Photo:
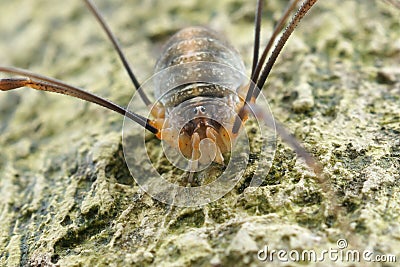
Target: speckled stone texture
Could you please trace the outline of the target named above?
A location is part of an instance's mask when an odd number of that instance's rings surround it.
[[[243,182],[223,198],[206,206],[194,208],[175,208],[155,201],[138,187],[125,165],[121,141],[122,117],[97,106],[63,96],[26,89],[0,94],[0,266],[303,266],[307,263],[312,266],[382,266],[376,262],[346,262],[326,260],[321,262],[262,262],[257,257],[258,251],[266,246],[270,249],[302,252],[313,249],[318,252],[338,248],[337,240],[344,237],[348,243],[347,249],[370,250],[376,255],[396,255],[400,262],[400,140],[400,10],[380,0],[326,1],[321,0],[304,19],[287,44],[272,71],[263,92],[269,100],[273,112],[323,165],[332,189],[329,193],[314,179],[314,175],[286,144],[279,142],[273,166],[262,185],[250,193]],[[19,67],[66,81],[126,106],[133,94],[133,89],[112,47],[82,1],[18,0],[0,0],[0,64]],[[148,79],[164,42],[176,31],[186,26],[206,25],[224,34],[241,53],[248,70],[251,64],[254,10],[256,1],[238,0],[171,1],[151,0],[112,1],[99,0],[95,1],[115,31],[140,81]],[[266,3],[262,32],[264,43],[288,1],[274,0]],[[157,162],[157,150],[154,155],[157,164],[168,166],[164,161]],[[383,266],[397,266],[394,262]]]

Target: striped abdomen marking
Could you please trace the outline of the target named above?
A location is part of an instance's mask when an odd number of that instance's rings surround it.
[[[241,73],[245,73],[245,68],[242,60],[239,54],[227,41],[223,39],[215,32],[203,27],[189,27],[179,31],[173,36],[170,39],[164,47],[164,49],[156,65],[155,71],[159,72],[169,67],[176,66],[187,63],[192,63],[191,68],[179,70],[181,76],[188,80],[184,84],[191,84],[193,89],[193,81],[201,81],[205,77],[209,77],[213,80],[213,76],[220,75],[216,69],[214,64],[213,68],[199,68],[199,71],[193,71],[196,67],[196,62],[199,62],[200,67],[205,65],[200,62],[210,62],[228,65]],[[165,86],[171,77],[165,77],[156,84],[155,89],[155,95],[157,99],[170,90]],[[223,75],[225,79],[232,79],[232,84],[236,84],[235,88],[229,88],[234,92],[238,87],[242,85],[242,75]],[[176,88],[183,95],[184,87]],[[213,93],[205,89],[204,94],[209,95]],[[170,101],[167,99],[160,99],[163,104]],[[211,87],[210,90],[216,90]],[[222,72],[227,73],[224,69]],[[183,98],[187,99],[187,96]]]

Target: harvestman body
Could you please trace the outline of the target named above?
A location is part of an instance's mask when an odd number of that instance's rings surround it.
[[[178,150],[192,163],[189,169],[191,178],[196,168],[194,162],[205,156],[218,163],[224,163],[224,153],[230,151],[232,142],[236,139],[242,124],[251,113],[265,122],[269,127],[273,122],[272,118],[260,107],[255,104],[257,98],[268,76],[271,69],[284,45],[298,23],[318,0],[306,0],[299,9],[279,40],[268,61],[264,64],[266,57],[289,15],[295,8],[299,0],[292,0],[281,18],[260,58],[258,54],[259,47],[262,0],[258,0],[255,21],[255,39],[251,82],[245,82],[238,78],[226,75],[224,79],[232,79],[233,88],[228,88],[203,82],[193,82],[193,76],[225,74],[217,64],[230,66],[240,72],[245,72],[244,66],[238,53],[224,40],[219,37],[215,32],[203,27],[192,27],[181,30],[170,39],[156,65],[156,71],[161,71],[170,67],[191,63],[193,68],[185,71],[184,76],[188,80],[181,85],[167,92],[162,86],[171,76],[159,82],[159,86],[155,88],[155,95],[159,100],[154,106],[141,88],[137,80],[127,62],[116,39],[93,3],[89,0],[84,0],[105,31],[112,42],[141,98],[150,109],[153,119],[149,119],[121,107],[107,100],[76,87],[68,85],[60,81],[20,69],[9,67],[0,67],[0,72],[22,76],[22,78],[5,78],[0,80],[0,90],[6,91],[22,87],[29,87],[39,90],[54,92],[76,97],[105,107],[126,116]],[[276,128],[282,139],[292,146],[299,156],[303,157],[308,165],[319,175],[320,171],[319,166],[294,137],[287,132],[284,127],[277,123]],[[219,113],[225,114],[224,123],[217,122],[207,117],[207,113]],[[191,112],[193,116],[182,126],[176,127],[175,123]],[[210,149],[200,151],[201,142],[206,139],[211,141]],[[234,110],[236,114],[229,114],[219,108],[220,102]],[[215,63],[213,68],[202,68],[197,71],[192,71],[198,66],[202,66],[204,62]],[[172,113],[170,108],[177,108],[180,112]]]

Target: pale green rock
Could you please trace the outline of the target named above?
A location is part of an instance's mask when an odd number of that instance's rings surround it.
[[[337,249],[337,239],[346,238],[350,249],[370,250],[379,255],[395,255],[400,262],[400,140],[400,10],[380,0],[320,1],[291,36],[263,90],[274,114],[324,166],[324,171],[334,190],[329,192],[288,146],[280,142],[273,165],[262,186],[255,190],[248,190],[244,181],[222,199],[203,207],[191,208],[170,207],[154,200],[136,185],[124,161],[121,141],[122,117],[97,106],[63,96],[26,89],[0,94],[0,266],[305,266],[307,262],[264,262],[257,259],[257,252],[267,245],[269,249],[293,251]],[[126,107],[134,91],[128,78],[110,44],[82,1],[18,0],[0,0],[0,65],[21,67],[77,85]],[[109,1],[96,1],[118,37],[131,64],[140,81],[151,78],[153,67],[163,44],[172,33],[186,26],[206,25],[224,34],[242,55],[248,69],[251,64],[254,8],[256,1],[235,0],[175,1]],[[288,1],[274,0],[266,4],[263,25],[263,44]],[[380,262],[333,262],[328,259],[322,262],[308,262],[310,266],[382,266]],[[157,142],[149,136],[152,156],[168,175],[172,175],[171,167],[159,158]],[[246,178],[253,172],[251,165],[245,173]],[[396,262],[383,265],[396,267]]]

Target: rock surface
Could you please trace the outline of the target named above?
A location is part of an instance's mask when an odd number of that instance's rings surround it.
[[[338,239],[347,239],[348,249],[373,251],[373,255],[395,255],[400,262],[400,138],[400,11],[382,0],[336,1],[319,2],[302,22],[285,47],[264,88],[264,92],[277,119],[284,123],[323,165],[333,191],[327,191],[314,179],[314,175],[286,144],[279,142],[273,166],[260,188],[250,192],[242,182],[222,199],[202,207],[192,208],[171,207],[154,200],[137,186],[124,161],[121,140],[122,117],[91,104],[63,96],[26,89],[0,94],[0,266],[266,266],[257,257],[259,251],[267,246],[269,250],[285,250],[294,254],[313,249],[318,253],[344,245]],[[0,0],[0,64],[24,68],[78,85],[126,107],[133,93],[133,89],[114,51],[82,1],[69,1],[58,3],[48,0]],[[251,65],[254,1],[238,0],[208,1],[149,1],[109,1],[97,0],[97,4],[118,36],[135,72],[141,81],[149,78],[163,42],[176,31],[186,26],[206,25],[224,34],[240,52],[247,66]],[[263,43],[284,8],[286,1],[269,1],[264,12]],[[314,266],[377,265],[381,263],[334,261],[327,258],[321,262],[308,262]],[[273,266],[302,266],[304,262],[279,262],[275,255]]]

